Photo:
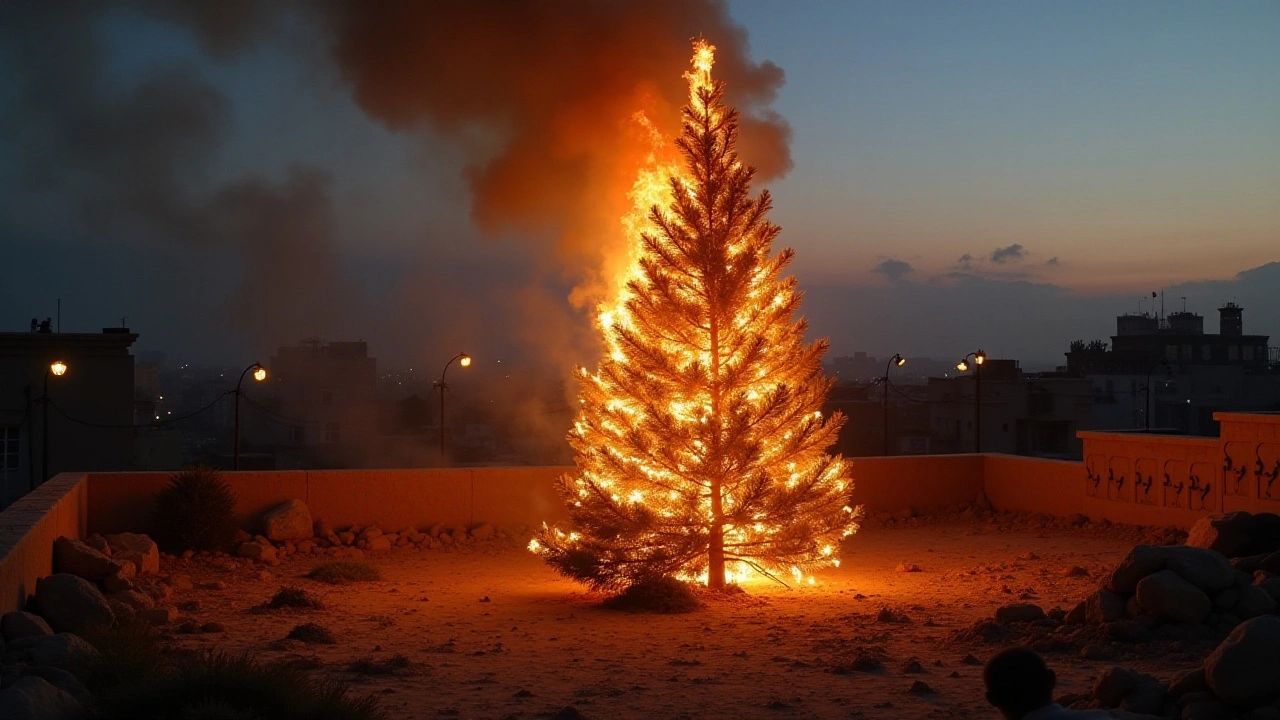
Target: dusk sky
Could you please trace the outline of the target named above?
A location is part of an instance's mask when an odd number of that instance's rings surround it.
[[[957,357],[977,347],[1032,363],[1058,363],[1070,340],[1111,335],[1115,316],[1165,288],[1167,309],[1193,308],[1216,330],[1216,306],[1231,299],[1245,306],[1245,332],[1280,333],[1280,5],[1260,2],[740,2],[666,3],[650,24],[641,2],[618,3],[618,12],[577,13],[575,2],[548,2],[541,13],[591,31],[595,46],[574,37],[536,38],[542,25],[527,22],[516,60],[492,60],[493,48],[467,48],[464,10],[445,21],[430,10],[403,13],[442,34],[463,27],[456,52],[413,49],[413,65],[384,82],[386,58],[361,56],[360,12],[273,11],[270,4],[231,3],[238,17],[185,17],[159,3],[120,3],[106,10],[46,11],[36,2],[0,9],[0,233],[8,258],[0,270],[0,323],[16,332],[63,300],[64,330],[95,330],[127,316],[142,349],[165,350],[174,360],[236,363],[307,336],[368,340],[383,365],[406,366],[457,351],[581,360],[586,319],[567,298],[597,261],[583,200],[607,196],[608,182],[567,181],[562,209],[553,176],[477,171],[530,157],[509,144],[522,133],[535,159],[549,138],[579,137],[596,152],[622,133],[586,110],[622,110],[632,90],[574,94],[555,83],[679,83],[678,57],[697,31],[721,47],[726,76],[761,131],[746,159],[764,164],[783,244],[792,246],[813,332],[830,336],[834,351]],[[636,37],[654,44],[653,58],[625,59]],[[790,131],[790,170],[785,169],[783,121]],[[569,117],[575,130],[548,135]],[[503,24],[495,10],[476,22]],[[617,166],[582,161],[602,174]]]

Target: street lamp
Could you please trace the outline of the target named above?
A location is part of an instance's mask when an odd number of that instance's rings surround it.
[[[448,361],[442,371],[441,378],[436,384],[439,389],[440,395],[440,442],[441,462],[444,462],[446,448],[445,437],[445,390],[447,386],[445,382],[445,378],[448,368],[455,360],[458,361],[461,367],[465,368],[471,365],[472,359],[467,353],[460,353]]]
[[[981,367],[987,358],[984,352],[980,349],[966,355],[956,366],[959,371],[964,372],[969,369],[968,358],[972,357],[974,361],[975,395],[975,418],[974,422],[975,452],[981,454]]]
[[[68,369],[67,364],[61,360],[56,360],[48,366],[44,375],[42,400],[43,406],[42,421],[43,425],[42,434],[42,466],[41,483],[47,481],[49,477],[48,461],[49,453],[49,413],[50,403],[48,382],[50,374],[59,377],[64,376]]]
[[[905,364],[906,360],[899,354],[895,353],[887,362],[883,378],[884,390],[883,413],[884,441],[884,455],[888,456],[890,452],[889,425],[889,401],[890,381],[889,374],[890,368],[895,366],[899,367]]]
[[[239,411],[243,380],[249,372],[253,370],[253,379],[257,382],[264,382],[267,376],[267,368],[256,362],[244,369],[239,377],[235,391],[235,401],[233,447],[233,470],[239,470],[240,418]]]

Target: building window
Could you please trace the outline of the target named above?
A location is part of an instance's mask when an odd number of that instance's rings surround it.
[[[0,480],[7,480],[11,477],[16,477],[19,471],[19,460],[20,428],[16,426],[5,426],[0,428]]]
[[[1178,345],[1165,345],[1165,360],[1171,362],[1177,361],[1178,357]]]
[[[1183,344],[1181,353],[1183,361],[1189,361],[1193,359],[1193,346],[1189,344]]]
[[[336,422],[327,422],[325,428],[325,442],[331,444],[337,444],[340,440],[340,425]]]
[[[1243,360],[1247,362],[1252,362],[1255,358],[1254,347],[1245,345],[1242,349],[1243,351]]]
[[[1212,360],[1212,349],[1210,345],[1206,344],[1202,345],[1201,352],[1201,360],[1206,362]]]
[[[1228,351],[1228,361],[1235,362],[1239,360],[1239,346],[1235,345],[1229,345],[1227,349]]]

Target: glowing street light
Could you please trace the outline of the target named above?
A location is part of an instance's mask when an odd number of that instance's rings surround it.
[[[42,463],[41,484],[49,479],[49,412],[50,408],[49,387],[49,374],[59,377],[65,376],[69,366],[60,359],[53,361],[48,367],[44,375],[42,399],[43,403],[42,424]]]
[[[235,396],[234,428],[233,435],[233,469],[238,471],[239,467],[240,419],[239,410],[243,379],[251,371],[255,382],[263,382],[267,377],[267,371],[265,367],[256,362],[244,369],[239,377],[236,388],[234,392]]]
[[[956,366],[959,371],[964,372],[969,369],[968,357],[973,357],[974,361],[975,395],[975,418],[974,422],[975,452],[981,454],[981,367],[987,358],[984,352],[980,349],[966,355]]]
[[[883,377],[884,391],[883,414],[884,438],[884,455],[888,456],[890,452],[889,425],[889,401],[890,383],[889,372],[891,367],[900,367],[906,363],[906,359],[899,354],[895,353],[891,359],[887,362],[885,372]]]
[[[440,445],[441,459],[442,465],[445,461],[446,444],[445,437],[445,390],[447,386],[445,382],[445,378],[448,368],[455,360],[458,361],[461,367],[466,368],[470,366],[472,362],[472,358],[465,353],[460,353],[449,360],[442,371],[441,378],[435,385],[439,388],[440,396]]]

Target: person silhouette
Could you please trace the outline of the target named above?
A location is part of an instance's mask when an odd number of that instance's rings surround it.
[[[1014,647],[1002,651],[989,660],[983,670],[987,701],[1009,720],[1101,720],[1114,718],[1108,712],[1091,710],[1083,711],[1069,710],[1053,702],[1052,695],[1056,679],[1055,673],[1049,669],[1039,654],[1025,647]]]

